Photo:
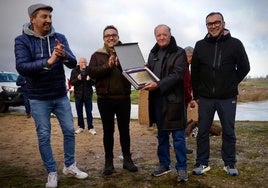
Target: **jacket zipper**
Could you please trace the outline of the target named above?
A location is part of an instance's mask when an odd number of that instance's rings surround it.
[[[213,63],[213,77],[215,82],[215,76],[216,78],[215,73],[216,66],[217,62],[216,64],[217,58],[217,53],[218,43],[216,43],[215,46],[214,58]],[[215,92],[215,85],[213,84],[212,90],[212,94],[216,93]]]

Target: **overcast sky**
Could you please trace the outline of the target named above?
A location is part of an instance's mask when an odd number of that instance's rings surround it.
[[[30,5],[36,3],[43,3],[51,5],[54,9],[52,13],[52,21],[56,31],[64,34],[68,40],[70,46],[77,59],[83,56],[89,59],[94,51],[103,46],[102,33],[105,26],[112,25],[118,27],[120,39],[123,43],[132,42],[138,42],[146,62],[149,52],[155,43],[153,32],[155,26],[163,23],[170,26],[172,34],[176,39],[179,46],[184,47],[189,46],[194,46],[197,41],[203,38],[207,32],[205,25],[205,18],[209,12],[220,11],[224,16],[226,24],[226,28],[230,30],[232,36],[241,40],[248,54],[251,65],[250,77],[264,77],[268,75],[268,2],[267,0],[226,0],[222,1],[208,0],[43,0],[39,1],[33,0],[0,0],[0,19],[1,23],[0,42],[0,70],[15,71],[14,42],[14,38],[21,33],[23,24],[29,21],[27,10]],[[70,71],[68,70],[65,75],[70,76]]]

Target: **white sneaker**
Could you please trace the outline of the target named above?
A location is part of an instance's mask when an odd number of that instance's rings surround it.
[[[83,128],[79,128],[74,132],[77,134],[78,134],[84,131],[84,129]]]
[[[58,177],[57,172],[50,172],[48,175],[47,183],[46,184],[46,188],[56,188],[57,186],[58,181]]]
[[[84,179],[88,177],[88,174],[79,170],[76,166],[76,163],[73,164],[68,167],[67,168],[64,164],[63,173],[63,174],[67,175],[72,176],[78,179]]]
[[[96,131],[94,129],[90,129],[89,132],[90,133],[93,135],[96,135]]]

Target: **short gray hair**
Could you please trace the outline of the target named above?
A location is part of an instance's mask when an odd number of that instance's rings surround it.
[[[160,24],[156,26],[154,30],[154,34],[156,34],[156,30],[161,27],[166,27],[168,30],[171,36],[171,28],[168,26],[164,24]]]
[[[185,51],[187,56],[190,55],[194,54],[193,53],[193,49],[194,51],[193,47],[189,46],[188,46],[184,49]]]

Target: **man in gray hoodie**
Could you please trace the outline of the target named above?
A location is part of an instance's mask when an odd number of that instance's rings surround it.
[[[60,124],[64,137],[64,164],[63,173],[66,175],[71,175],[79,179],[84,179],[88,177],[87,173],[81,171],[77,168],[74,155],[75,151],[75,141],[73,117],[69,100],[67,96],[67,91],[65,81],[64,64],[69,68],[74,68],[77,63],[76,59],[69,47],[67,40],[64,35],[55,32],[52,26],[51,12],[54,9],[50,6],[42,4],[34,4],[29,7],[28,11],[30,19],[30,23],[25,24],[23,28],[23,34],[15,38],[15,46],[16,68],[19,73],[27,78],[27,88],[33,117],[35,122],[38,139],[40,153],[45,167],[48,173],[48,179],[45,187],[57,187],[58,180],[56,164],[53,155],[50,141],[51,131],[51,126],[50,117],[51,113],[55,114]]]

